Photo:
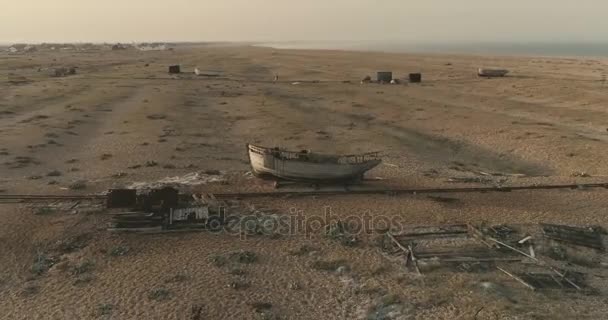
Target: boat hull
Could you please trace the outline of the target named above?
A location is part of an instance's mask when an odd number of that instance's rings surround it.
[[[506,76],[509,72],[508,70],[502,69],[489,69],[482,68],[478,69],[478,76],[483,77],[502,77]]]
[[[248,147],[249,156],[252,169],[254,174],[261,176],[270,175],[279,178],[288,180],[309,181],[338,181],[355,180],[363,177],[364,173],[372,169],[381,163],[381,159],[375,159],[366,161],[359,163],[317,163],[292,159],[283,159],[276,157],[271,154],[263,154],[253,151],[251,147]]]

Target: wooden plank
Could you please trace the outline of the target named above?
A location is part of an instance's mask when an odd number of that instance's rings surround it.
[[[520,250],[505,243],[498,240],[492,238],[488,238],[488,240],[494,242],[499,245],[510,249],[533,260],[538,263],[541,263],[541,261],[527,253],[524,252]]]
[[[467,224],[468,229],[471,236],[472,237],[490,248],[497,248],[496,244],[493,244],[487,241],[486,240],[487,237],[478,229],[472,225],[471,224]]]
[[[417,258],[414,253],[414,251],[412,245],[408,245],[409,253],[410,251],[410,256],[412,260],[412,262],[416,270],[419,275],[423,275],[422,274],[420,270],[417,262]]]
[[[391,233],[386,233],[387,235],[392,241],[394,243],[406,254],[406,258],[409,254],[409,250],[402,245]]]
[[[534,291],[537,289],[532,285],[525,281],[519,277],[511,273],[500,267],[497,267],[497,269],[525,286],[530,289]]]
[[[406,248],[389,232],[386,232],[387,236],[390,238],[392,242],[396,244],[398,248],[402,250],[405,254],[405,266],[407,266],[409,261],[409,259],[410,251]]]
[[[521,258],[478,258],[458,257],[454,257],[452,258],[439,258],[438,261],[441,262],[516,262],[521,261]],[[418,257],[419,260],[427,259],[429,258],[422,258]]]

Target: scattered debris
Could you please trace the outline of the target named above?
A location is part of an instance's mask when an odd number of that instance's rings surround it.
[[[456,204],[461,202],[461,200],[457,198],[448,197],[436,196],[427,196],[427,198],[440,203],[451,204]]]
[[[71,190],[79,190],[86,189],[87,185],[87,181],[85,180],[77,180],[69,185],[68,188]]]
[[[527,282],[521,278],[506,270],[500,267],[497,267],[498,271],[499,270],[510,277],[519,282],[528,288],[534,291],[537,288]]]
[[[167,45],[163,43],[139,43],[141,44],[137,44],[133,47],[141,51],[163,51],[168,49]]]
[[[483,68],[479,68],[478,71],[478,76],[481,77],[490,77],[488,78],[495,77],[505,77],[508,72],[509,74],[509,70],[503,69],[495,69]]]
[[[592,176],[585,172],[575,172],[570,176],[575,177],[582,177],[587,178]]]
[[[153,120],[159,120],[166,119],[167,117],[166,115],[162,114],[150,114],[152,115],[147,115],[147,118]]]
[[[118,43],[116,44],[114,44],[111,48],[111,50],[115,51],[120,50],[126,50],[127,48],[128,47],[122,44]]]
[[[452,177],[447,180],[447,182],[454,183],[478,183],[487,184],[495,182],[493,179],[484,177]]]
[[[577,273],[573,273],[571,272],[563,277],[557,276],[553,273],[525,273],[518,276],[513,275],[512,277],[516,277],[520,279],[518,281],[533,290],[542,289],[574,290],[580,290],[586,287],[583,274]]]
[[[67,68],[65,67],[54,68],[53,71],[52,76],[55,77],[64,77],[70,75],[75,75],[76,73],[76,68],[74,67]]]
[[[135,182],[127,186],[127,189],[135,189],[139,190],[146,189],[156,189],[169,186],[176,187],[182,187],[186,186],[190,187],[214,183],[223,183],[227,182],[227,177],[222,174],[209,174],[202,172],[194,172],[181,176],[169,177],[153,182]]]

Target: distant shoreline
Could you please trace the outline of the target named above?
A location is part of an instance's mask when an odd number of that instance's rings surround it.
[[[494,56],[520,56],[525,57],[529,56],[542,57],[603,58],[608,58],[608,43],[470,43],[448,44],[422,44],[387,42],[322,42],[294,41],[292,42],[274,42],[258,43],[254,46],[279,49],[312,50],[335,50],[392,53],[435,54],[452,54]]]

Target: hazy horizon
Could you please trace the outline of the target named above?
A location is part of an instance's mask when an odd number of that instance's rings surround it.
[[[219,41],[242,42],[325,41],[370,41],[424,43],[462,43],[466,42],[519,43],[540,42],[544,43],[605,42],[608,34],[608,19],[604,18],[608,3],[597,0],[587,0],[584,5],[577,3],[558,3],[546,0],[537,0],[532,3],[522,0],[497,3],[485,0],[465,0],[449,3],[437,0],[422,2],[410,0],[385,0],[380,2],[368,0],[297,1],[281,0],[233,0],[211,1],[180,0],[151,2],[142,0],[93,2],[88,0],[24,0],[20,1],[0,0],[3,11],[0,21],[0,43],[79,42],[142,42],[163,41],[190,42]]]

